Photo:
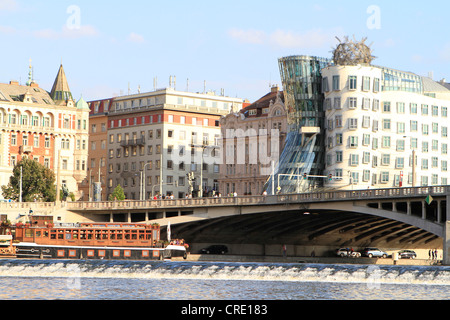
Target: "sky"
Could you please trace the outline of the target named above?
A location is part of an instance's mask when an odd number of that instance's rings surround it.
[[[281,85],[277,59],[292,55],[312,55],[330,58],[332,49],[346,36],[360,40],[366,37],[377,59],[372,63],[426,76],[432,71],[434,80],[450,77],[450,36],[447,30],[450,1],[361,1],[243,0],[211,1],[195,0],[149,1],[21,0],[0,0],[0,82],[7,83],[11,80],[19,80],[23,85],[27,82],[30,59],[33,67],[35,81],[49,92],[62,61],[73,96],[77,100],[82,96],[86,101],[136,93],[153,91],[156,78],[156,88],[168,88],[170,76],[176,76],[176,90],[202,93],[206,84],[206,90],[220,93],[223,88],[226,96],[241,98],[253,102],[268,93],[271,85]]]

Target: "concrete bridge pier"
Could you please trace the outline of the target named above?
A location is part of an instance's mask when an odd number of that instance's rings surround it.
[[[450,265],[450,220],[448,220],[445,222],[444,229],[443,248],[443,264],[446,265]],[[449,198],[448,195],[447,198]],[[447,211],[448,213],[448,208]]]
[[[446,199],[447,206],[446,207],[446,220],[444,223],[443,247],[443,264],[446,265],[450,265],[450,213],[450,205],[448,205],[450,200],[450,194],[447,194]]]

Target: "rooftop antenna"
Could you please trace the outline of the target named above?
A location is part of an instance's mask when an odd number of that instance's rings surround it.
[[[173,79],[174,84],[174,88],[176,91],[176,76],[174,76],[174,81]]]
[[[204,80],[204,90],[203,92],[205,95],[206,91],[206,80]]]
[[[138,86],[138,91],[139,95],[141,93],[141,89],[139,84]]]
[[[186,91],[189,92],[189,78],[187,78],[187,86]]]
[[[130,82],[128,82],[128,95],[130,95],[130,90],[131,92],[130,86]]]

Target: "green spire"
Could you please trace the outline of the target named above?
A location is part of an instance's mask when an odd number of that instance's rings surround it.
[[[30,59],[29,69],[28,76],[28,80],[26,84],[28,86],[30,86],[33,81],[33,74],[32,63],[31,65],[32,60]]]

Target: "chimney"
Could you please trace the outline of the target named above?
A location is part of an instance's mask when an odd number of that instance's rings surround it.
[[[278,85],[273,85],[271,88],[271,93],[276,93],[280,90],[279,89]]]
[[[16,80],[11,80],[9,84],[12,85],[19,85],[19,82]]]

